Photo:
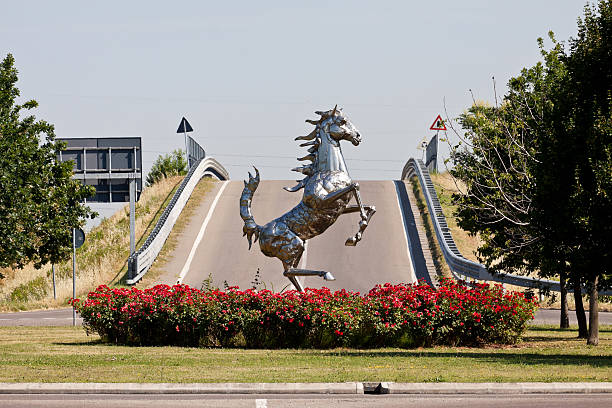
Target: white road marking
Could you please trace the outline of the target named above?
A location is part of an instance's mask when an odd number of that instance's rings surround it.
[[[267,400],[265,399],[257,399],[255,400],[256,406],[256,408],[267,408]]]
[[[407,255],[410,261],[409,266],[410,264],[410,272],[412,283],[416,283],[417,279],[415,273],[414,261],[411,255],[411,251],[410,250],[412,246],[410,240],[408,233],[406,229],[406,221],[405,217],[400,200],[400,197],[398,188],[394,181],[391,181],[394,185],[396,192],[396,196],[399,212],[401,216],[403,229],[405,238],[406,244]]]
[[[177,281],[178,284],[181,284],[189,270],[192,261],[196,251],[204,235],[207,226],[213,214],[217,204],[220,197],[227,185],[228,185],[229,181],[224,181],[213,201],[207,215],[195,240],[186,262],[183,267]]]

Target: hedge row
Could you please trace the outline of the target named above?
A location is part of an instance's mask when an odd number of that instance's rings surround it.
[[[98,333],[104,340],[120,344],[206,346],[262,348],[328,348],[341,346],[362,348],[383,347],[410,347],[438,345],[474,345],[486,343],[515,343],[525,330],[527,321],[532,319],[537,305],[534,300],[526,299],[522,293],[504,291],[501,286],[479,285],[473,288],[444,279],[437,290],[423,283],[414,284],[378,285],[365,295],[343,290],[332,292],[328,289],[308,289],[302,293],[294,291],[275,293],[265,290],[239,290],[236,286],[226,290],[198,290],[185,285],[159,285],[147,290],[99,287],[82,300],[76,298],[73,302],[83,319],[86,331]]]

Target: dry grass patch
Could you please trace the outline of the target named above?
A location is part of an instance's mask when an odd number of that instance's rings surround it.
[[[459,227],[454,214],[456,207],[452,202],[452,194],[457,193],[462,186],[457,184],[448,172],[431,174],[431,178],[435,188],[446,219],[454,240],[461,254],[470,260],[477,261],[476,250],[481,245],[481,241],[478,236],[472,236],[467,232]]]

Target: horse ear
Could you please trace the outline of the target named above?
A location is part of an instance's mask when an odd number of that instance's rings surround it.
[[[331,114],[331,116],[334,116],[336,112],[337,108],[337,104],[336,104]]]

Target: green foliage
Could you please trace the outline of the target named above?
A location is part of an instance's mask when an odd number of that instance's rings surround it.
[[[10,299],[14,302],[25,303],[29,301],[35,300],[39,300],[43,298],[47,295],[49,289],[49,285],[45,277],[41,276],[28,282],[20,285],[15,288],[10,295]]]
[[[526,323],[533,318],[537,303],[524,297],[522,293],[504,291],[501,286],[478,285],[474,288],[469,288],[450,279],[441,280],[438,291],[425,283],[375,286],[366,296],[343,290],[332,292],[328,289],[308,289],[304,292],[289,291],[278,294],[265,290],[238,290],[236,286],[224,291],[216,289],[199,290],[183,285],[159,285],[146,290],[99,287],[82,300],[76,299],[73,303],[83,318],[86,331],[96,332],[107,341],[124,344],[149,345],[174,345],[264,348],[327,348],[347,346],[368,348],[390,346],[403,347],[431,346],[436,344],[471,345],[486,343],[515,343],[526,329]]]
[[[457,195],[459,225],[473,233],[479,232],[484,241],[477,254],[492,271],[534,271],[545,277],[559,275],[562,282],[567,278],[575,289],[588,282],[591,312],[588,344],[597,345],[597,290],[612,284],[612,149],[612,1],[600,0],[597,7],[586,5],[583,19],[578,20],[578,37],[571,39],[568,53],[549,33],[554,46],[550,51],[544,50],[542,38],[538,40],[544,62],[522,71],[521,75],[508,81],[509,90],[500,106],[489,108],[476,105],[460,118],[469,150],[458,146],[453,150],[454,175],[467,183],[466,195]],[[581,335],[585,336],[586,326],[581,323]]]
[[[583,282],[600,276],[600,286],[609,278],[610,270],[612,223],[612,120],[610,107],[612,100],[612,5],[609,1],[599,1],[598,11],[588,5],[585,9],[585,18],[579,21],[578,37],[570,41],[569,52],[549,34],[554,46],[550,51],[545,51],[542,39],[538,39],[543,60],[508,82],[509,91],[495,107],[476,103],[458,119],[465,131],[465,143],[455,146],[452,157],[455,166],[452,174],[466,183],[467,191],[454,197],[460,226],[473,233],[480,233],[484,243],[479,249],[479,257],[492,271],[521,272],[537,271],[543,276],[551,276],[567,270],[570,280]]]
[[[562,166],[569,182],[567,188],[558,195],[558,185],[545,185],[537,197],[539,204],[550,198],[565,200],[573,216],[557,230],[549,233],[562,237],[569,254],[568,258],[573,268],[585,281],[593,283],[598,282],[600,287],[612,285],[612,185],[612,1],[600,1],[597,7],[585,6],[584,18],[578,21],[578,37],[570,40],[570,52],[566,59],[569,79],[566,94],[559,102],[569,106],[568,116],[564,122],[567,132],[562,138],[552,135],[542,150],[542,160],[555,160],[562,151],[572,150],[571,158]],[[551,175],[544,166],[540,166],[545,177]],[[546,220],[555,214],[542,212]],[[554,207],[548,200],[547,209]]]
[[[146,178],[146,182],[149,186],[165,178],[176,175],[185,175],[188,170],[188,164],[183,150],[178,149],[169,154],[158,156]]]
[[[38,268],[49,262],[56,263],[67,257],[70,253],[72,228],[83,225],[85,217],[92,215],[91,210],[80,202],[96,192],[93,188],[72,179],[72,162],[58,162],[57,155],[63,144],[55,141],[54,126],[31,115],[22,118],[21,114],[38,106],[37,101],[31,100],[17,105],[16,100],[20,93],[15,85],[18,79],[13,57],[10,53],[2,62],[0,68],[0,236],[2,240],[0,247],[0,267],[22,267],[31,261]]]
[[[566,69],[559,59],[563,54],[563,47],[550,34],[555,46],[550,52],[544,51],[542,39],[539,43],[544,62],[522,70],[521,75],[511,79],[508,84],[509,91],[498,106],[476,103],[459,117],[459,121],[465,131],[464,142],[453,149],[452,159],[455,166],[451,172],[453,176],[463,181],[468,189],[462,194],[454,194],[453,199],[458,206],[457,213],[459,226],[472,233],[480,233],[483,243],[478,251],[479,258],[491,271],[524,272],[541,268],[539,252],[543,236],[533,226],[533,199],[536,182],[533,173],[536,165],[540,139],[551,132],[559,117],[554,100],[555,88],[566,79]]]

